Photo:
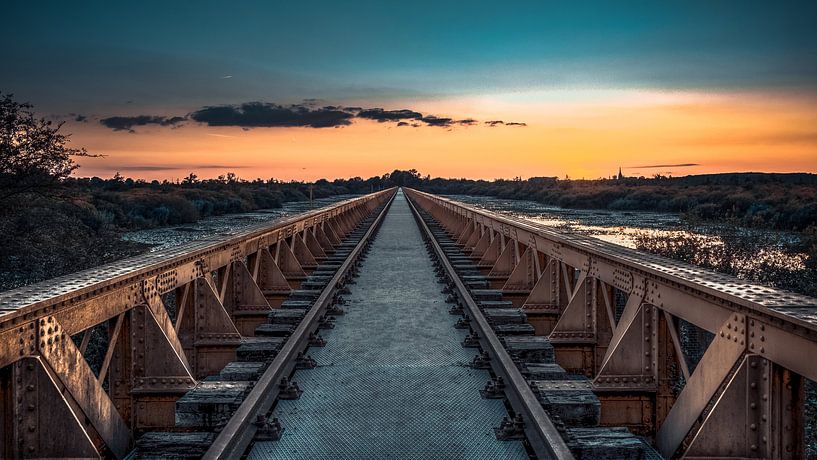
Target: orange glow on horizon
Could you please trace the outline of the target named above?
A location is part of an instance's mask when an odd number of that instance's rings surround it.
[[[525,122],[527,127],[458,126],[451,129],[398,127],[394,124],[359,121],[344,128],[255,128],[247,131],[234,127],[208,127],[189,124],[180,128],[138,127],[137,134],[110,131],[96,123],[70,125],[73,144],[107,157],[81,159],[78,175],[109,177],[119,170],[125,176],[148,179],[180,179],[192,171],[204,179],[231,171],[246,179],[263,178],[307,180],[373,176],[399,169],[415,169],[430,176],[492,179],[516,177],[553,176],[589,179],[613,175],[621,165],[626,175],[668,174],[679,175],[740,171],[817,172],[817,107],[813,99],[775,94],[717,94],[620,91],[532,93],[426,101],[405,101],[386,108],[410,108],[442,116]],[[696,163],[694,167],[639,169],[635,166]]]

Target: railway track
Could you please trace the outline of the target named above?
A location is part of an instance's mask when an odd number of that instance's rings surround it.
[[[622,458],[644,458],[655,453],[646,443],[624,430],[598,427],[600,404],[583,376],[570,375],[554,363],[553,349],[545,337],[536,337],[523,312],[502,300],[499,291],[489,289],[477,266],[430,216],[399,194],[373,211],[303,283],[238,350],[239,357],[176,402],[176,427],[187,431],[148,432],[138,439],[132,459],[149,458],[333,458],[344,455],[355,458],[469,458],[473,457],[562,459],[607,457],[614,452]],[[422,316],[424,322],[410,325],[413,316]],[[368,261],[365,254],[375,244],[375,254]],[[398,292],[403,301],[424,303],[404,304],[393,296]],[[430,330],[436,332],[437,340],[428,338]],[[386,220],[385,235],[377,235]]]
[[[791,458],[802,448],[803,379],[817,376],[817,367],[801,356],[816,348],[815,299],[740,282],[714,273],[496,216],[414,190],[390,190],[358,198],[228,237],[144,256],[0,295],[0,426],[4,435],[0,458],[41,458],[45,457],[154,459],[441,458],[565,459],[709,457],[764,451],[760,458]],[[690,371],[680,321],[710,342]],[[91,368],[87,350],[99,325],[106,326],[104,359]],[[745,419],[728,424],[723,417],[745,412]]]
[[[147,432],[139,438],[130,458],[194,458],[225,459],[241,457],[254,439],[277,438],[282,430],[276,419],[267,416],[276,400],[296,398],[302,393],[296,381],[289,379],[296,369],[312,368],[316,365],[307,352],[308,347],[320,347],[326,344],[320,332],[333,327],[334,317],[342,313],[343,294],[354,277],[370,243],[391,204],[390,200],[373,209],[315,268],[276,310],[269,313],[269,320],[256,328],[253,337],[247,337],[237,350],[238,361],[227,364],[217,376],[211,376],[176,402],[176,427],[185,431]]]
[[[443,280],[452,296],[452,314],[462,315],[457,325],[470,331],[462,346],[477,347],[480,351],[471,364],[476,367],[489,367],[493,376],[482,391],[485,397],[506,398],[511,409],[496,432],[499,438],[522,436],[536,458],[594,458],[662,458],[644,440],[634,436],[626,429],[599,427],[601,405],[586,377],[569,373],[556,364],[553,348],[546,337],[536,336],[534,329],[526,320],[525,313],[511,302],[502,300],[501,290],[491,289],[488,279],[479,269],[476,263],[427,212],[411,204],[431,252],[435,256],[437,272]]]

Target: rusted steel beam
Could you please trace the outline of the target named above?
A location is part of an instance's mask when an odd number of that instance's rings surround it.
[[[285,240],[295,240],[297,250],[311,257],[307,242],[312,241],[313,250],[331,249],[331,238],[339,235],[332,229],[340,221],[351,230],[369,211],[393,195],[393,190],[353,199],[271,224],[257,225],[231,238],[202,240],[182,247],[156,252],[0,294],[0,379],[4,400],[29,401],[23,420],[29,421],[23,430],[6,430],[5,420],[18,419],[17,410],[4,404],[0,410],[4,436],[0,457],[125,457],[130,447],[133,432],[174,426],[175,400],[197,384],[194,378],[212,374],[233,358],[242,336],[235,326],[246,312],[267,312],[271,308],[260,285],[289,293],[287,275],[297,280],[306,275]],[[91,369],[83,354],[89,346],[93,326],[115,319],[108,331],[108,344],[98,377]],[[175,325],[164,304],[162,295],[175,293]],[[45,400],[57,417],[49,419],[40,407]],[[18,398],[21,389],[11,383],[28,379],[32,382]],[[80,347],[75,346],[71,336],[84,332]],[[320,227],[328,228],[330,234],[316,233]],[[107,381],[108,393],[102,388]]]
[[[39,319],[38,328],[38,350],[49,373],[64,387],[66,395],[74,400],[82,415],[93,429],[113,456],[120,459],[125,457],[129,451],[131,440],[130,430],[78,349],[59,323],[53,316]],[[49,423],[61,423],[57,419]]]
[[[317,329],[317,322],[324,313],[338,284],[352,266],[386,214],[389,203],[381,211],[373,223],[329,282],[273,360],[258,380],[251,391],[221,431],[203,458],[208,459],[231,459],[241,457],[252,440],[257,428],[254,423],[259,415],[265,415],[272,406],[279,391],[279,383],[282,377],[288,376],[294,370],[296,356],[306,348],[310,333]],[[361,221],[366,215],[360,215]],[[388,198],[393,199],[394,193]]]
[[[3,442],[0,446],[0,458],[22,458],[26,459],[49,458],[100,458],[105,449],[99,449],[92,437],[96,437],[96,433],[91,433],[86,429],[84,415],[77,413],[63,394],[62,390],[46,369],[41,357],[26,357],[7,367],[0,370],[0,388],[3,392],[0,407],[0,430],[3,434]]]
[[[409,189],[410,196],[426,207],[434,209],[432,214],[445,212],[470,219],[476,224],[486,227],[486,233],[515,234],[516,238],[552,258],[587,272],[587,276],[598,279],[629,294],[638,289],[633,280],[637,277],[645,279],[644,300],[653,305],[710,332],[715,332],[727,317],[734,312],[748,315],[758,327],[763,326],[768,334],[787,346],[768,345],[768,336],[763,353],[773,360],[783,360],[787,350],[796,345],[817,353],[817,299],[765,286],[749,283],[731,276],[623,247],[581,235],[564,235],[541,225],[484,211],[448,199]],[[790,353],[786,363],[779,363],[811,379],[817,380],[817,365],[803,353]],[[484,253],[490,242],[483,236],[478,244]]]
[[[796,410],[802,397],[802,378],[817,379],[817,299],[749,283],[726,275],[578,235],[563,235],[544,226],[502,216],[411,189],[406,193],[446,228],[463,248],[473,247],[472,258],[481,260],[499,237],[526,250],[511,269],[504,296],[520,286],[531,290],[523,306],[538,333],[547,333],[556,350],[558,364],[594,378],[593,386],[602,402],[602,422],[623,425],[650,437],[657,436],[657,445],[664,455],[682,455],[690,457],[789,457],[802,451],[802,411]],[[717,335],[692,374],[687,366],[676,321],[683,320],[699,330]],[[742,390],[761,382],[768,387],[762,407]],[[618,321],[615,299],[628,298]],[[744,416],[735,423],[727,422],[724,413]],[[772,371],[752,377],[755,368],[762,365]],[[492,267],[509,268],[499,256]],[[672,387],[683,384],[680,394]],[[727,442],[718,443],[719,437],[728,437]],[[542,309],[539,319],[532,313]],[[745,434],[738,427],[750,427]]]
[[[132,432],[175,426],[175,400],[196,385],[195,378],[219,371],[234,355],[241,338],[234,319],[246,313],[271,310],[257,279],[269,288],[290,291],[286,275],[296,280],[306,276],[285,239],[300,241],[302,251],[309,251],[302,238],[312,236],[313,246],[321,242],[315,235],[318,227],[327,227],[336,239],[332,226],[342,220],[350,229],[371,209],[394,193],[387,191],[346,201],[295,217],[253,227],[230,238],[204,240],[176,248],[156,252],[0,294],[0,377],[4,401],[29,401],[21,420],[30,422],[8,430],[4,420],[20,419],[15,409],[2,405],[3,441],[0,457],[124,457],[130,448]],[[115,318],[108,334],[108,345],[97,377],[83,355],[90,343],[92,327]],[[174,325],[161,296],[174,292],[176,317]],[[30,380],[24,395],[10,382]],[[74,346],[71,336],[84,332],[80,347]],[[42,402],[46,402],[55,417],[48,418]],[[331,237],[321,233],[325,246]],[[110,396],[102,387],[106,382]]]
[[[287,238],[327,222],[343,221],[349,225],[358,208],[381,202],[394,191],[392,189],[348,200],[300,215],[279,220],[271,224],[257,224],[227,239],[203,239],[187,245],[154,252],[28,286],[0,293],[0,368],[31,353],[30,349],[21,353],[19,339],[27,334],[19,331],[20,327],[28,328],[34,319],[55,314],[71,336],[103,321],[114,318],[144,301],[140,293],[142,282],[154,285],[160,294],[165,294],[202,276],[205,271],[217,270],[235,260],[242,259],[261,248],[273,246]]]

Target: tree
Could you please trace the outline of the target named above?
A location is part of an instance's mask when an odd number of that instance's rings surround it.
[[[68,147],[68,143],[70,135],[59,133],[63,123],[54,124],[45,118],[36,118],[32,110],[32,104],[15,102],[10,94],[0,95],[0,203],[21,194],[33,193],[44,194],[69,176],[79,167],[71,157],[86,157],[97,156],[88,153],[85,149]]]
[[[183,179],[182,183],[186,185],[192,185],[198,182],[198,176],[195,174],[191,172],[187,177]]]

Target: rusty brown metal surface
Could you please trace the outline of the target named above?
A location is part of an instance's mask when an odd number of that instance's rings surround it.
[[[392,189],[345,201],[294,217],[257,225],[224,237],[206,239],[171,249],[157,251],[0,294],[0,381],[4,398],[0,413],[3,430],[3,441],[0,457],[126,457],[131,447],[133,434],[152,429],[173,428],[175,400],[196,385],[196,380],[217,372],[232,359],[243,336],[237,328],[250,315],[265,315],[272,309],[266,295],[285,295],[306,276],[304,270],[331,250],[333,239],[338,241],[375,207],[394,194]],[[85,355],[96,331],[102,331],[103,355],[99,369],[92,369]],[[172,292],[175,306],[172,317],[162,298]],[[48,417],[43,403],[53,407],[54,417]],[[25,407],[7,403],[15,400],[25,402]],[[30,421],[20,427],[12,421]],[[72,336],[77,336],[80,345],[75,346]]]
[[[645,279],[644,301],[656,306],[711,332],[716,332],[731,312],[746,313],[767,327],[767,333],[782,339],[763,347],[762,354],[773,360],[784,359],[781,355],[792,355],[789,342],[811,352],[810,356],[817,356],[817,299],[766,286],[749,283],[732,276],[624,247],[582,235],[563,235],[545,226],[484,211],[444,198],[413,190],[409,193],[464,219],[470,220],[492,232],[506,234],[548,256],[582,270],[589,275],[628,292],[638,291],[634,277]],[[792,361],[787,364],[813,380],[817,380],[817,366],[813,361],[790,356]],[[487,231],[481,241],[486,250],[490,243]],[[800,352],[800,358],[809,355]]]
[[[695,458],[732,457],[791,458],[802,452],[803,417],[797,402],[802,400],[803,378],[817,379],[817,299],[744,281],[731,276],[627,248],[582,235],[558,233],[549,227],[480,210],[448,199],[409,189],[408,196],[433,216],[484,271],[507,277],[502,292],[505,300],[527,295],[522,307],[539,334],[549,335],[561,367],[589,376],[602,403],[602,422],[625,426],[652,439],[662,455]],[[715,334],[714,341],[699,344],[706,349],[694,369],[689,366],[678,328],[681,321],[694,331],[692,338]]]
[[[132,302],[137,299],[124,292],[128,287],[145,282],[156,286],[161,294],[201,276],[203,268],[212,270],[226,265],[229,261],[244,257],[264,246],[273,246],[278,242],[350,211],[365,202],[379,199],[385,191],[345,201],[297,216],[281,219],[271,224],[260,224],[252,226],[225,238],[205,238],[189,244],[149,253],[69,275],[0,293],[0,333],[7,330],[13,321],[20,322],[28,319],[79,306],[84,308],[86,303],[103,296],[112,301],[114,296],[124,294],[123,300]],[[79,331],[88,328],[78,324]],[[0,361],[3,366],[9,363]]]

